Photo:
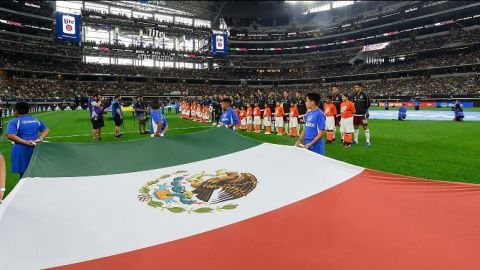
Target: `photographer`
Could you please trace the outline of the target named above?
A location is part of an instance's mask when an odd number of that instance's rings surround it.
[[[143,101],[143,96],[138,96],[135,102],[134,103],[134,108],[135,116],[137,119],[139,123],[139,133],[140,135],[147,134],[146,129],[146,112],[147,112],[145,104]]]

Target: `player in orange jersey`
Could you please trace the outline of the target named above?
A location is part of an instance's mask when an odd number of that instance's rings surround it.
[[[255,130],[256,133],[260,133],[261,131],[261,110],[258,102],[255,102],[255,106],[253,110],[253,123]]]
[[[249,131],[253,131],[253,109],[251,105],[249,103],[247,106],[247,117],[246,115],[247,123],[247,130]]]
[[[354,132],[353,117],[354,113],[356,112],[355,108],[354,103],[348,100],[348,96],[344,94],[342,94],[342,101],[343,101],[340,105],[341,111],[341,115],[340,128],[343,138],[344,146],[346,147],[350,147],[352,143],[352,133]]]
[[[276,102],[275,113],[275,125],[277,133],[277,135],[283,135],[284,131],[284,122],[283,118],[285,113],[284,112],[283,108],[280,104],[280,100]]]
[[[247,114],[246,107],[243,105],[241,110],[240,111],[239,117],[240,121],[240,129],[244,131],[247,129]]]
[[[265,128],[265,134],[269,135],[270,133],[271,135],[271,128],[272,124],[271,119],[271,110],[269,106],[265,106],[264,112],[263,115],[263,120]]]
[[[289,121],[289,135],[292,137],[298,137],[299,135],[298,129],[299,123],[298,121],[299,113],[297,106],[293,100],[290,102]]]
[[[335,117],[337,113],[336,107],[335,106],[332,102],[332,97],[328,96],[325,104],[323,110],[326,117],[326,127],[327,139],[327,143],[330,143],[335,140]]]

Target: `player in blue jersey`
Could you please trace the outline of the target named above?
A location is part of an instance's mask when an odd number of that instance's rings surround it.
[[[229,98],[225,98],[221,100],[221,107],[223,111],[219,121],[218,126],[224,126],[230,129],[235,130],[235,127],[238,125],[239,121],[238,117],[236,113],[231,107],[231,101]]]
[[[151,105],[151,109],[150,118],[151,118],[150,125],[150,131],[151,137],[163,137],[165,134],[168,128],[168,124],[167,120],[164,115],[159,110],[161,105],[157,102],[153,102]]]
[[[326,125],[326,118],[323,112],[317,107],[320,102],[320,95],[317,93],[308,93],[306,100],[306,106],[308,111],[304,117],[305,121],[305,128],[302,132],[299,138],[295,144],[295,146],[302,146],[307,149],[316,153],[323,155],[325,155],[324,142],[324,137]],[[301,144],[303,139],[303,145]]]
[[[402,121],[406,119],[407,115],[407,109],[404,103],[402,103],[401,107],[399,109],[398,116],[398,120]]]
[[[34,117],[28,114],[29,110],[29,104],[25,102],[19,102],[15,104],[15,114],[16,118],[12,119],[9,123],[6,131],[8,139],[11,140],[14,144],[11,149],[11,161],[12,173],[19,173],[22,178],[28,166],[36,144],[43,141],[44,138],[48,135],[49,131],[45,124]]]

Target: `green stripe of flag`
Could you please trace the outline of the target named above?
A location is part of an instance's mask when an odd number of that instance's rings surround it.
[[[203,160],[247,149],[256,146],[262,143],[244,137],[224,128],[216,128],[205,131],[177,136],[126,142],[95,144],[55,143],[42,143],[37,146],[27,171],[24,177],[64,177],[101,175],[125,173],[162,168]]]

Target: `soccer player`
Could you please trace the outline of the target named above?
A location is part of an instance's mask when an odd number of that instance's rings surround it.
[[[116,95],[113,100],[111,105],[112,111],[112,116],[114,120],[115,124],[115,138],[120,138],[122,137],[121,132],[121,127],[123,124],[123,114],[120,102],[121,101],[121,97],[120,95]]]
[[[164,115],[164,114],[159,111],[160,107],[160,103],[156,101],[151,104],[151,110],[152,108],[150,115],[151,120],[150,123],[150,131],[151,137],[163,137],[165,134],[168,128],[168,123]]]
[[[237,118],[240,119],[240,111],[236,105],[232,105],[233,110],[237,116]],[[237,129],[241,127],[240,126],[241,121],[239,120],[239,122],[236,126],[235,128]]]
[[[258,102],[259,101],[255,102],[255,106],[253,110],[253,122],[256,134],[261,132],[261,110]]]
[[[28,166],[36,144],[42,142],[49,132],[49,130],[44,123],[40,121],[36,118],[28,114],[29,112],[29,104],[25,102],[17,102],[14,108],[15,118],[10,121],[6,131],[8,139],[14,143],[11,149],[11,169],[12,173],[19,173],[21,179]]]
[[[343,143],[345,147],[351,147],[352,141],[352,133],[354,132],[354,128],[353,117],[356,111],[355,104],[348,100],[348,96],[344,94],[342,94],[342,99],[343,101],[340,106],[341,108],[341,113],[340,130],[343,135]]]
[[[320,102],[320,95],[317,93],[308,93],[306,100],[306,106],[308,110],[307,114],[305,116],[305,129],[301,132],[300,136],[294,146],[300,146],[303,139],[303,147],[309,150],[321,155],[325,155],[324,143],[325,121],[325,116],[323,112],[317,107]]]
[[[221,100],[221,105],[223,112],[220,118],[220,121],[218,126],[224,126],[230,129],[235,130],[236,125],[240,122],[239,121],[237,115],[231,107],[231,101],[229,98],[225,98]]]
[[[341,113],[340,105],[342,102],[342,97],[340,93],[339,92],[338,86],[334,85],[333,87],[332,85],[332,96],[331,98],[334,105],[336,109],[335,122],[335,126],[333,130],[333,133],[336,134],[336,128],[339,127],[340,127],[340,122],[341,118],[340,111]],[[341,140],[343,140],[343,134],[341,134]],[[335,139],[335,134],[334,137]]]
[[[407,116],[407,109],[405,105],[405,103],[402,103],[401,107],[399,109],[398,116],[398,120],[401,121],[405,120]]]
[[[247,129],[249,132],[253,131],[253,110],[251,105],[249,104],[247,104],[247,114],[246,118],[247,124]]]
[[[134,103],[134,108],[135,116],[138,120],[139,124],[139,133],[140,135],[144,134],[148,134],[146,132],[146,119],[145,115],[147,110],[146,111],[145,105],[143,102],[143,96],[138,96],[135,102]]]
[[[356,83],[354,87],[355,93],[353,97],[353,101],[355,105],[356,112],[354,116],[354,144],[358,144],[359,129],[359,125],[362,125],[365,132],[366,142],[365,146],[370,146],[370,132],[368,126],[367,114],[371,103],[370,99],[367,94],[363,91],[363,87],[360,83]]]
[[[280,101],[278,101],[276,102],[275,113],[275,125],[277,133],[276,135],[283,135],[284,127],[284,123],[283,118],[285,114],[282,106],[281,105]]]
[[[299,123],[298,119],[299,115],[299,112],[296,104],[292,99],[290,104],[289,119],[289,135],[292,137],[298,137],[299,135],[298,129]]]
[[[271,110],[269,106],[265,106],[264,112],[263,114],[263,118],[265,129],[265,134],[267,135],[271,134],[271,125],[272,127],[271,118]]]
[[[328,96],[323,110],[326,117],[326,123],[327,143],[332,143],[335,139],[335,131],[334,133],[335,127],[335,118],[337,114],[337,111],[335,106],[332,102],[332,97]]]
[[[243,105],[241,110],[240,111],[239,115],[240,123],[240,129],[244,131],[247,129],[247,125],[246,110],[246,106]]]

